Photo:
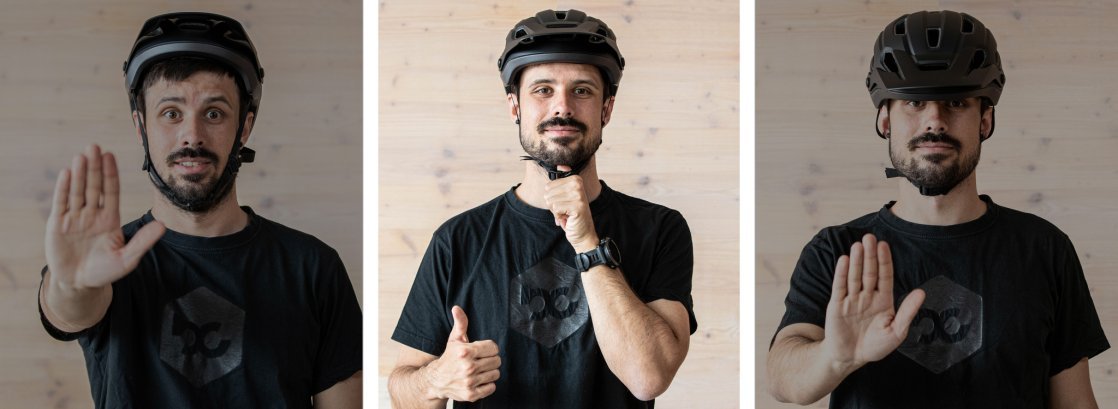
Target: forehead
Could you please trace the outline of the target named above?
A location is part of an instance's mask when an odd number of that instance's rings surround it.
[[[600,70],[595,66],[586,64],[566,63],[543,63],[529,66],[524,69],[521,74],[521,83],[524,84],[542,80],[562,82],[577,81],[589,81],[598,86],[602,86],[603,82]]]
[[[237,103],[239,94],[237,84],[232,77],[224,74],[205,71],[200,71],[190,75],[182,81],[175,81],[164,78],[160,79],[144,90],[145,100],[150,104],[158,103],[163,98],[182,98],[189,102],[195,98],[208,98],[222,96],[232,103]]]

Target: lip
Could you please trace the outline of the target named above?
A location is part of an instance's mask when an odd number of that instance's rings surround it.
[[[549,127],[544,129],[544,133],[551,136],[560,137],[571,136],[577,134],[581,132],[577,127],[559,126],[555,127]]]
[[[211,161],[199,158],[186,158],[175,161],[174,168],[177,173],[184,174],[195,174],[208,171],[213,165]]]
[[[952,145],[945,143],[921,143],[916,146],[916,149],[919,149],[931,151],[939,151],[956,150]]]

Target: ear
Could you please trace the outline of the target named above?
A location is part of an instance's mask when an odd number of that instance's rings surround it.
[[[507,93],[507,100],[509,111],[510,118],[514,121],[519,121],[519,104],[515,93]]]
[[[602,124],[603,128],[606,124],[608,124],[611,118],[613,106],[615,98],[614,96],[610,96],[603,105],[602,110]]]
[[[888,139],[889,135],[888,133],[890,128],[889,107],[891,101],[885,101],[879,109],[879,110],[876,122],[876,132],[880,137]]]
[[[246,145],[254,125],[255,113],[250,111],[246,116],[244,128],[240,137],[242,146]]]
[[[994,114],[995,107],[991,106],[981,113],[979,134],[980,136],[980,141],[984,141],[988,139],[992,136],[994,125]]]
[[[141,131],[142,121],[142,117],[138,111],[134,110],[132,113],[132,119],[138,140],[143,144],[143,137]]]

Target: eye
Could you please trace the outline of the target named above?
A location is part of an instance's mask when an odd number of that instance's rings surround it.
[[[535,94],[545,95],[549,95],[552,93],[552,89],[549,87],[540,87],[533,90],[534,95]]]
[[[574,93],[577,95],[590,95],[592,92],[588,88],[580,87],[574,89]]]
[[[927,101],[905,101],[906,106],[907,106],[915,108],[919,108],[925,106],[926,102]]]
[[[210,120],[218,120],[222,118],[223,116],[223,112],[219,110],[213,109],[215,110],[210,110],[205,113],[205,117]]]
[[[947,105],[952,108],[963,108],[967,106],[966,101],[964,100],[953,100],[947,102]]]
[[[163,111],[161,114],[162,117],[167,119],[170,120],[177,120],[181,118],[181,113],[176,110],[170,109],[169,110]]]

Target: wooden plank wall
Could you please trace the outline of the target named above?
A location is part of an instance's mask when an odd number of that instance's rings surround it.
[[[132,125],[120,68],[143,22],[149,17],[169,11],[206,10],[237,17],[247,26],[266,71],[264,100],[249,146],[257,150],[257,162],[245,165],[238,181],[240,203],[252,206],[260,215],[315,235],[339,251],[360,297],[362,285],[361,210],[361,104],[361,3],[355,0],[303,1],[139,1],[111,0],[92,2],[18,0],[6,3],[0,18],[0,144],[0,233],[0,380],[1,406],[27,408],[92,408],[85,365],[78,344],[54,341],[42,330],[35,305],[40,268],[44,264],[43,237],[55,174],[92,141],[116,153],[122,173],[122,220],[129,221],[149,209],[153,191],[141,168],[142,148]]]
[[[496,64],[506,33],[516,22],[541,10],[577,8],[606,21],[618,35],[620,48],[627,62],[611,124],[606,128],[598,162],[602,177],[618,190],[680,210],[690,224],[695,246],[694,300],[700,327],[692,339],[690,354],[672,386],[660,401],[663,407],[731,407],[738,403],[738,231],[738,152],[739,88],[738,3],[734,0],[671,1],[663,0],[469,2],[381,0],[379,7],[380,40],[379,209],[379,376],[381,388],[396,359],[399,344],[389,339],[428,241],[436,227],[450,217],[498,196],[521,179],[524,167],[514,125],[509,118]],[[381,394],[381,407],[387,407],[387,397]]]
[[[1070,1],[798,1],[760,0],[756,6],[756,59],[757,91],[756,160],[757,233],[756,252],[756,379],[758,408],[794,407],[776,403],[766,391],[764,367],[769,342],[781,317],[790,274],[804,244],[822,227],[839,224],[873,211],[897,195],[898,180],[885,180],[881,170],[888,164],[886,145],[872,130],[875,112],[863,85],[874,40],[887,23],[908,11],[948,9],[969,12],[994,30],[1008,79],[999,105],[995,135],[985,143],[979,171],[979,189],[1003,205],[1039,215],[1059,226],[1074,242],[1104,326],[1114,343],[1118,321],[1118,235],[1118,160],[1118,116],[1115,111],[1118,82],[1113,79],[1118,66],[1118,27],[1112,21],[1118,14],[1118,3]],[[1107,351],[1090,361],[1092,381],[1101,407],[1118,407],[1118,353]],[[827,407],[825,399],[812,406]]]

